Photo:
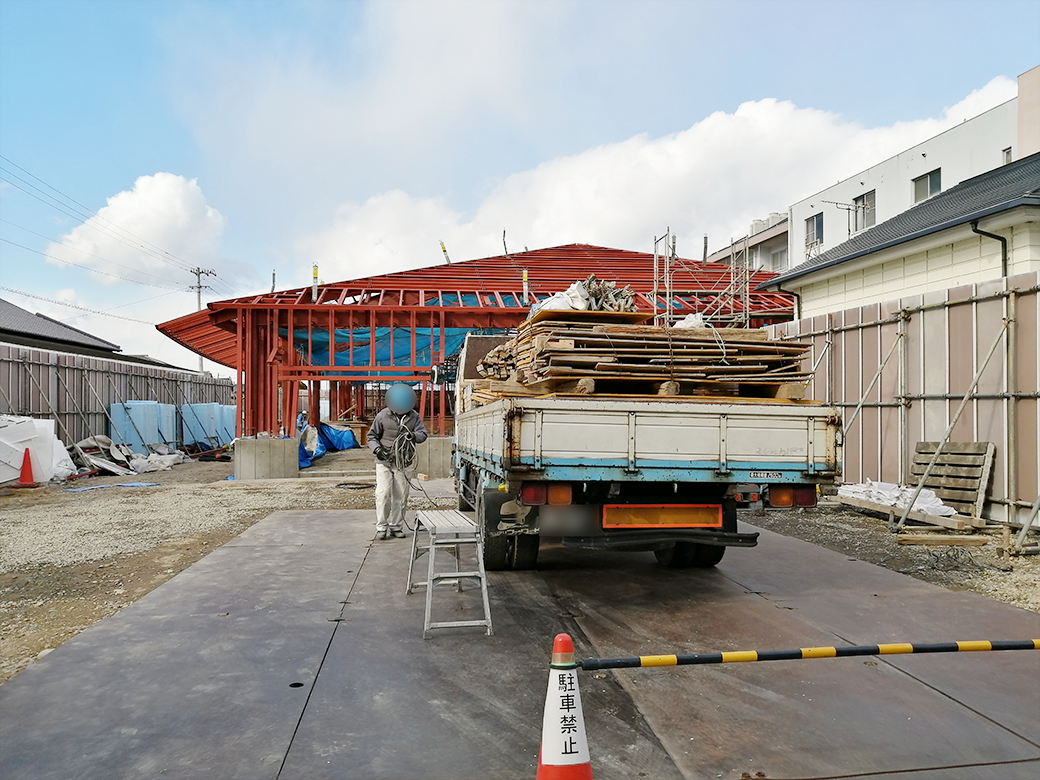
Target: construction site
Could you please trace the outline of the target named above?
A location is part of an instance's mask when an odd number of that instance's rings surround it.
[[[932,295],[805,317],[802,300],[751,261],[749,241],[733,242],[727,263],[683,258],[668,230],[647,253],[576,244],[445,264],[330,284],[312,286],[220,301],[158,326],[167,337],[236,373],[234,382],[150,367],[119,372],[29,344],[0,344],[5,426],[37,429],[4,440],[12,473],[0,493],[2,619],[0,772],[4,777],[481,778],[1034,778],[1040,764],[1040,605],[1037,324],[1039,271],[1013,262],[1004,276]],[[383,515],[379,470],[406,473],[410,491],[401,527]],[[63,481],[39,476],[58,458],[33,442],[57,434],[73,469]],[[397,439],[382,439],[384,405],[398,417]],[[409,388],[410,406],[394,407],[393,388]]]

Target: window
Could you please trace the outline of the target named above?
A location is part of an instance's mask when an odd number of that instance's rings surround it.
[[[806,218],[805,243],[808,248],[822,243],[823,239],[823,214],[819,213],[807,219]]]
[[[857,232],[875,225],[875,192],[877,191],[872,190],[854,199],[854,207],[855,230]]]
[[[1013,148],[1009,147],[1002,150],[1003,163],[1007,164],[1013,161],[1012,153],[1012,149]]]
[[[786,269],[787,261],[788,251],[785,246],[770,253],[770,268],[772,271],[779,272]]]
[[[920,202],[939,193],[941,189],[941,169],[937,169],[913,180],[913,194],[915,203]]]

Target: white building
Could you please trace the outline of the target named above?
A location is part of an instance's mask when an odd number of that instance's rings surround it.
[[[792,205],[789,211],[787,266],[779,271],[794,268],[844,242],[861,232],[889,219],[963,181],[1040,151],[1040,70],[1039,66],[1019,76],[1017,97]]]

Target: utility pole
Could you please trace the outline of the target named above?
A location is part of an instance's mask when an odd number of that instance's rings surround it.
[[[188,287],[195,290],[197,294],[197,311],[201,311],[201,293],[203,289],[211,289],[209,285],[204,285],[200,282],[203,275],[216,276],[216,272],[211,269],[204,269],[200,267],[189,269],[189,272],[196,275],[196,284]],[[199,372],[203,372],[203,359],[201,355],[199,357]]]

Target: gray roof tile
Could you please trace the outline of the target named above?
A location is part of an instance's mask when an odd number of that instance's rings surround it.
[[[121,347],[39,314],[33,314],[0,298],[0,333],[5,332],[18,335],[82,346],[108,351],[119,351]]]

